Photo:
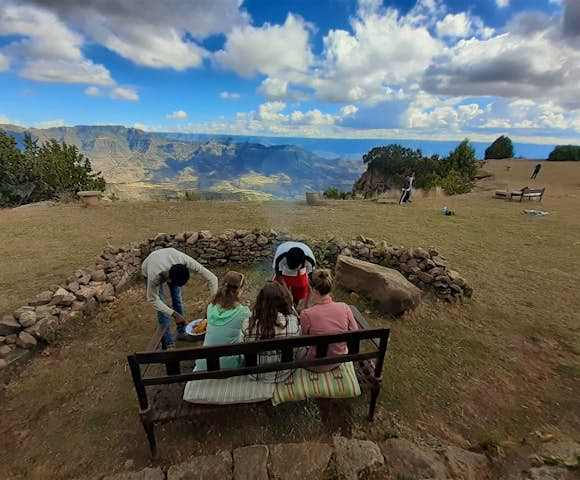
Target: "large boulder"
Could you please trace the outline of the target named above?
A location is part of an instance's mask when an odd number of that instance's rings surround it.
[[[336,272],[336,278],[338,285],[347,290],[361,294],[376,302],[381,311],[394,315],[399,315],[419,305],[421,297],[421,290],[408,281],[401,273],[393,269],[341,255],[337,259]]]

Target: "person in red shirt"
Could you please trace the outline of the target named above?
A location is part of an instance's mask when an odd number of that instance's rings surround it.
[[[358,326],[350,308],[347,304],[340,302],[334,302],[330,294],[332,290],[334,281],[330,270],[324,269],[312,272],[310,280],[310,292],[308,304],[312,306],[303,310],[300,316],[302,335],[314,335],[331,334],[357,330]],[[345,343],[329,345],[327,355],[332,356],[347,354],[347,348]],[[337,364],[309,368],[316,371],[327,371],[335,368]],[[306,356],[310,359],[317,357],[315,347],[310,347]]]
[[[285,285],[290,291],[292,295],[294,306],[297,307],[300,302],[306,300],[309,292],[309,283],[308,274],[315,270],[316,264],[312,250],[305,243],[288,241],[281,244],[277,249],[274,258],[273,267],[275,272],[274,281]]]

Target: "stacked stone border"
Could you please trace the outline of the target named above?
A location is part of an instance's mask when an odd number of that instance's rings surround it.
[[[580,444],[571,442],[554,442],[541,445],[537,455],[532,456],[528,465],[518,472],[507,473],[482,454],[452,446],[445,447],[435,450],[420,446],[408,440],[395,438],[377,442],[335,436],[330,444],[314,442],[265,445],[253,445],[211,455],[194,457],[186,462],[164,468],[147,468],[137,472],[126,472],[106,477],[102,480],[183,480],[187,479],[212,480],[292,480],[297,479],[320,480],[387,480],[406,479],[487,480],[498,479],[525,480],[571,480],[577,477],[574,472],[580,457]]]
[[[142,260],[152,251],[167,247],[173,247],[185,252],[209,267],[242,264],[255,264],[271,260],[276,247],[283,241],[294,240],[307,242],[312,248],[321,266],[333,268],[339,254],[349,256],[399,270],[411,283],[447,301],[452,302],[471,297],[474,289],[458,272],[450,269],[448,261],[434,248],[408,248],[390,245],[385,241],[378,241],[360,236],[350,242],[335,238],[323,240],[257,229],[251,230],[228,230],[216,237],[208,230],[175,234],[160,233],[140,244],[136,243],[116,248],[106,247],[93,265],[78,270],[62,284],[52,286],[37,295],[25,305],[2,317],[0,321],[0,370],[12,362],[24,357],[40,343],[49,343],[55,340],[58,330],[65,324],[94,316],[103,304],[113,302],[120,293],[129,287],[138,279]]]
[[[137,472],[126,472],[106,477],[102,480],[182,480],[187,479],[220,480],[283,480],[306,479],[310,480],[341,479],[349,480],[385,478],[434,478],[482,480],[489,478],[490,464],[485,456],[455,447],[448,447],[438,452],[420,447],[405,439],[392,439],[377,443],[366,440],[350,439],[336,435],[331,444],[312,442],[264,445],[253,445],[228,451],[221,451],[213,455],[193,457],[189,461],[166,468],[147,468]]]

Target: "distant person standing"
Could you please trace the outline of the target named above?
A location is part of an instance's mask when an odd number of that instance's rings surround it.
[[[147,299],[149,303],[157,312],[158,325],[168,325],[172,317],[177,325],[178,340],[189,340],[185,331],[186,322],[185,322],[181,287],[187,283],[191,273],[200,273],[209,283],[212,296],[216,294],[218,289],[218,280],[215,275],[191,257],[173,248],[164,248],[151,252],[142,264],[142,274],[147,278]],[[173,309],[166,304],[164,290],[164,283],[168,284]],[[168,329],[165,336],[167,347],[174,347],[174,340],[170,329]]]
[[[400,199],[398,204],[405,204],[409,202],[411,197],[413,184],[415,178],[413,173],[412,175],[408,175],[405,179],[403,185]]]
[[[530,179],[536,179],[537,176],[540,172],[542,168],[542,166],[539,162],[535,167],[534,170]]]

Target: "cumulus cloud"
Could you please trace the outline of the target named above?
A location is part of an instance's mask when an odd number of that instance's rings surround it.
[[[157,68],[171,68],[179,70],[200,66],[208,53],[198,42],[214,34],[228,33],[234,26],[247,24],[248,15],[241,9],[239,0],[199,0],[192,2],[185,0],[168,0],[161,2],[151,2],[147,0],[117,1],[88,0],[81,2],[70,0],[31,0],[35,4],[57,12],[91,39],[139,65]]]
[[[445,16],[443,20],[436,23],[436,30],[439,37],[465,37],[469,35],[471,28],[471,21],[466,13],[463,12],[458,14],[449,14]]]
[[[496,4],[498,8],[502,9],[508,7],[510,2],[510,0],[496,0]]]
[[[166,119],[171,120],[182,120],[187,118],[187,114],[184,110],[179,110],[167,115],[166,114]]]
[[[289,13],[283,25],[273,25],[266,23],[262,27],[246,26],[234,28],[228,35],[224,49],[219,51],[215,55],[215,60],[218,65],[247,77],[257,73],[272,75],[285,71],[291,71],[306,72],[314,59],[309,44],[309,26],[302,18]]]
[[[240,98],[241,97],[240,94],[232,92],[222,91],[220,94],[220,98],[227,100],[235,100]]]
[[[565,5],[564,15],[563,26],[564,35],[568,37],[576,38],[580,37],[580,3],[576,0],[566,0]]]
[[[64,22],[52,12],[47,10],[28,5],[18,4],[6,1],[0,10],[0,36],[14,36],[18,38],[10,41],[0,54],[16,65],[19,75],[28,79],[44,82],[79,83],[90,83],[100,85],[113,85],[114,83],[107,68],[84,58],[81,48],[83,44],[83,38],[66,26]]]
[[[85,60],[77,62],[72,62],[64,60],[52,60],[36,59],[27,61],[19,73],[21,77],[32,80],[43,82],[66,83],[89,83],[99,85],[110,86],[115,84],[108,71],[104,66],[96,64],[89,60]]]
[[[99,96],[101,93],[100,89],[98,87],[92,86],[90,87],[89,87],[84,91],[85,95],[90,96]]]
[[[110,98],[117,99],[135,101],[139,100],[139,96],[135,90],[131,88],[120,87],[116,87],[111,90],[109,94]]]
[[[458,96],[494,96],[524,98],[556,98],[560,104],[575,108],[580,108],[580,96],[578,92],[578,83],[580,79],[580,52],[557,38],[557,33],[551,29],[532,32],[503,33],[486,40],[475,39],[463,40],[446,50],[436,58],[426,71],[422,83],[422,88],[431,93]]]

